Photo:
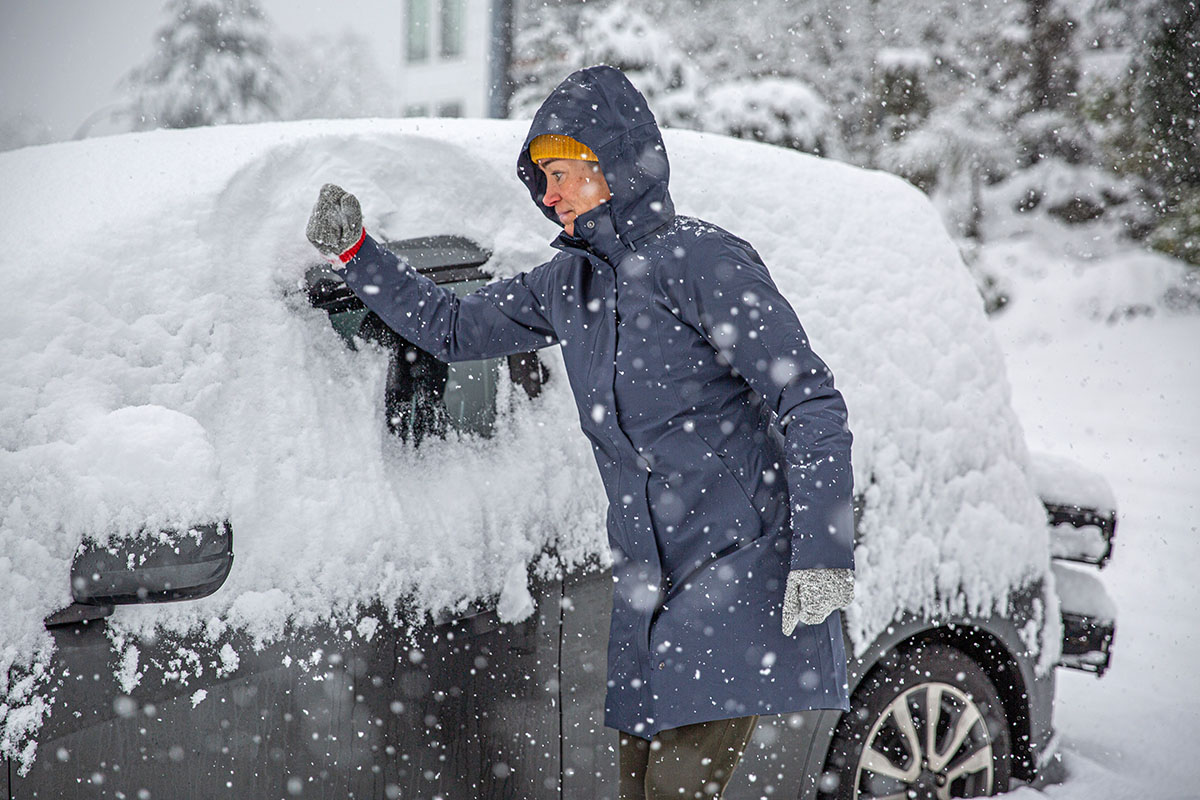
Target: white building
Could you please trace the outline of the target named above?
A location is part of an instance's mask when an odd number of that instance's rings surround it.
[[[402,0],[403,31],[399,88],[403,114],[407,116],[480,117],[501,117],[505,115],[509,88],[507,74],[511,51],[512,0]]]

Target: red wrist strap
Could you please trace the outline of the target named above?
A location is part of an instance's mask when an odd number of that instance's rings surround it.
[[[339,258],[342,263],[347,263],[353,258],[361,247],[365,240],[366,235],[366,231],[364,226],[362,233],[356,243],[339,255]]]

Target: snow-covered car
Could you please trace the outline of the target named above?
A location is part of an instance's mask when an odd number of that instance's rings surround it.
[[[521,123],[423,120],[260,125],[115,137],[0,154],[0,173],[16,202],[0,218],[4,283],[20,301],[4,321],[0,390],[0,579],[10,588],[0,614],[1,797],[616,797],[616,735],[602,726],[611,585],[602,493],[555,348],[489,361],[442,365],[384,327],[312,253],[302,229],[317,186],[335,180],[362,197],[370,230],[435,280],[463,292],[545,261],[555,229],[531,205],[513,170]],[[991,794],[1044,774],[1054,759],[1054,669],[1061,665],[1102,673],[1109,663],[1116,614],[1097,576],[1066,561],[1102,566],[1110,558],[1116,506],[1102,479],[1063,459],[1030,455],[1009,404],[1004,365],[971,279],[927,200],[899,179],[767,146],[684,132],[667,132],[676,205],[753,241],[840,383],[855,434],[857,600],[845,616],[852,709],[764,717],[726,797],[958,797]],[[763,670],[788,670],[769,653],[746,653]]]

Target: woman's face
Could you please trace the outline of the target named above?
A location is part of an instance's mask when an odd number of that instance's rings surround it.
[[[597,162],[562,158],[541,160],[538,165],[546,175],[546,191],[542,199],[543,205],[553,208],[566,233],[574,235],[574,221],[580,215],[611,199],[611,193]]]

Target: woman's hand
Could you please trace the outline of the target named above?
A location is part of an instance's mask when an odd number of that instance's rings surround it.
[[[791,571],[788,576],[782,610],[782,629],[785,635],[791,636],[799,622],[809,625],[815,625],[824,621],[832,611],[846,607],[854,599],[854,572],[849,569],[804,569]]]
[[[349,259],[342,257],[360,242],[364,233],[361,207],[357,198],[337,185],[325,184],[321,189],[309,219],[306,230],[307,238],[323,255],[337,266]]]

